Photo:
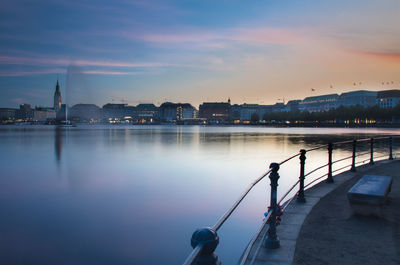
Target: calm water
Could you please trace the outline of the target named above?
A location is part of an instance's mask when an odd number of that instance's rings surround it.
[[[377,135],[396,134],[399,130],[367,129],[317,129],[285,128],[173,126],[110,126],[95,126],[58,129],[50,126],[1,126],[0,131],[0,264],[75,264],[181,264],[190,252],[190,236],[196,228],[213,225],[252,181],[266,171],[271,162],[278,162],[304,148],[309,148],[330,141]],[[243,250],[261,223],[268,204],[269,182],[263,181],[255,189],[223,227],[219,230],[220,242],[217,252],[224,264],[236,264]],[[280,194],[298,178],[298,158],[280,170]],[[326,150],[321,150],[307,156],[307,169],[327,161]],[[349,150],[341,149],[334,152],[334,157],[349,155]]]

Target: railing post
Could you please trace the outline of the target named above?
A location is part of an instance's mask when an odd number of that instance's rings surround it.
[[[353,150],[352,155],[352,163],[351,170],[352,172],[356,172],[356,148],[357,140],[353,140],[353,144],[352,149],[353,147],[352,152]]]
[[[389,160],[393,160],[393,155],[392,151],[393,147],[393,138],[391,137],[389,137]]]
[[[370,160],[369,164],[372,165],[374,164],[373,156],[374,146],[374,140],[372,137],[370,140]]]
[[[219,242],[219,238],[216,232],[212,229],[207,227],[208,228],[197,229],[193,234],[191,240],[191,245],[194,249],[199,243],[203,245],[202,249],[199,255],[193,264],[196,265],[220,265],[221,263],[218,257],[214,252]]]
[[[334,144],[330,143],[328,145],[328,172],[327,183],[333,183],[334,181],[332,175],[332,157],[333,145]]]
[[[299,186],[299,190],[297,198],[297,202],[305,203],[306,201],[304,193],[304,189],[305,171],[305,166],[306,154],[306,150],[302,149],[300,151],[300,158],[299,156],[300,162],[300,169]]]
[[[271,249],[275,249],[280,247],[280,242],[278,236],[277,238],[276,229],[276,220],[278,208],[277,205],[277,189],[279,176],[278,172],[279,168],[279,164],[277,163],[272,163],[271,162],[270,167],[272,170],[269,176],[271,182],[270,187],[271,185],[271,192],[270,209],[272,212],[269,223],[268,235],[265,241],[265,247]]]

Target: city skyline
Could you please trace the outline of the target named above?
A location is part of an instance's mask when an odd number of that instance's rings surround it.
[[[93,103],[100,106],[108,102],[119,103],[123,100],[132,105],[142,102],[151,102],[157,105],[165,101],[178,102],[191,102],[195,106],[206,101],[226,101],[229,96],[234,104],[246,103],[271,104],[284,97],[286,101],[316,95],[347,92],[354,90],[376,90],[398,89],[400,85],[399,17],[400,5],[397,1],[351,1],[319,2],[315,1],[250,3],[241,1],[204,1],[200,3],[173,1],[116,1],[112,3],[105,1],[34,1],[6,1],[2,2],[0,23],[1,33],[0,71],[1,107],[14,107],[22,103],[30,103],[34,105],[50,106],[53,99],[48,96],[58,76],[60,81],[61,91],[69,105],[80,103]]]
[[[48,96],[51,102],[46,105],[39,105],[31,104],[31,102],[23,102],[19,103],[15,102],[13,107],[5,106],[0,106],[0,108],[13,108],[17,107],[22,104],[28,104],[37,107],[51,107],[55,106],[55,102],[57,97],[58,104],[60,109],[61,103],[65,104],[69,107],[79,104],[93,104],[100,107],[104,105],[111,104],[123,104],[132,106],[142,104],[153,104],[156,106],[162,105],[163,103],[186,104],[190,104],[195,108],[204,103],[222,103],[226,102],[235,105],[272,105],[280,103],[286,104],[291,101],[302,101],[309,98],[316,97],[322,97],[327,95],[331,95],[335,94],[339,96],[342,94],[351,93],[361,91],[369,92],[390,91],[400,91],[396,85],[393,81],[389,82],[389,81],[380,83],[384,89],[371,89],[373,90],[362,89],[360,83],[353,83],[353,89],[346,90],[342,92],[332,91],[328,94],[320,94],[319,91],[313,88],[311,90],[312,94],[298,98],[286,98],[284,97],[276,99],[275,102],[268,104],[257,102],[233,102],[229,96],[227,98],[220,100],[214,100],[210,98],[209,100],[200,102],[197,105],[192,102],[188,101],[170,101],[168,100],[156,102],[150,100],[146,101],[136,101],[132,102],[125,100],[112,99],[111,101],[105,102],[101,104],[98,104],[94,102],[79,102],[69,103],[65,101],[64,96],[60,91],[64,91],[60,86],[61,82],[57,79],[56,83],[53,87],[51,93],[57,93],[55,94],[49,94]]]

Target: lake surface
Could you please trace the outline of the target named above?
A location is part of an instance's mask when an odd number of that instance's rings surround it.
[[[309,148],[332,141],[396,134],[398,129],[333,129],[287,128],[175,126],[80,126],[72,128],[60,128],[49,126],[0,126],[0,264],[40,264],[44,265],[81,264],[181,264],[191,251],[190,238],[196,228],[213,225],[238,198],[251,182],[264,173],[272,162],[279,162],[303,148]],[[225,264],[235,264],[249,241],[260,226],[269,202],[269,179],[261,181],[219,231],[220,243],[216,252]],[[298,157],[280,169],[279,194],[283,194],[298,178],[299,162]],[[327,162],[326,148],[307,154],[306,169],[311,169]],[[334,150],[334,158],[344,157],[351,154],[351,146]],[[376,143],[377,155],[387,155],[387,145]],[[327,173],[322,170],[319,175]]]

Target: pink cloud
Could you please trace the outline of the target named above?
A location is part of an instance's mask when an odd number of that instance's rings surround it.
[[[11,100],[11,101],[16,103],[20,104],[24,102],[26,102],[26,100],[22,98],[14,98],[12,99]]]
[[[63,74],[67,72],[66,69],[63,69],[57,68],[55,69],[49,69],[38,71],[28,71],[0,72],[0,76],[3,77],[9,77],[28,76],[34,75],[53,74]],[[143,74],[148,72],[127,72],[117,71],[97,70],[86,70],[77,72],[78,74],[99,75],[138,75]]]
[[[400,53],[396,52],[360,52],[358,51],[353,53],[360,55],[364,57],[381,60],[389,62],[398,63],[400,63]]]
[[[152,67],[157,67],[176,66],[176,65],[164,63],[156,62],[145,62],[135,63],[116,61],[110,61],[88,60],[74,60],[51,58],[36,58],[8,56],[0,56],[0,64],[6,64],[29,65],[61,65],[65,66],[69,65],[86,66],[113,67],[128,67],[132,68],[143,67],[147,68]]]
[[[301,38],[303,36],[299,31],[281,28],[234,28],[219,32],[213,31],[195,30],[178,33],[161,33],[138,35],[136,33],[132,35],[128,32],[123,33],[124,36],[135,40],[140,40],[152,43],[203,43],[211,47],[222,48],[227,46],[222,42],[233,41],[238,41],[250,43],[286,43],[293,42]]]
[[[217,39],[222,37],[217,35],[209,33],[203,33],[198,32],[196,33],[188,33],[166,34],[147,34],[142,36],[136,37],[147,42],[160,43],[172,43],[193,42],[203,42]],[[136,38],[135,36],[132,38]]]
[[[297,32],[292,30],[277,28],[244,28],[242,29],[237,29],[235,34],[232,34],[231,39],[233,40],[249,42],[272,43],[288,43],[293,42],[301,38],[301,35]]]
[[[66,69],[48,69],[50,70],[36,71],[25,71],[5,72],[0,72],[0,76],[8,77],[21,76],[37,75],[52,74],[61,74],[66,73]],[[138,75],[146,73],[144,72],[123,72],[115,71],[95,70],[85,70],[87,71],[82,71],[78,72],[79,74],[96,75]]]
[[[94,70],[90,70],[86,71],[83,71],[79,73],[86,74],[104,75],[130,75],[143,74],[143,72],[126,72],[112,71]]]
[[[9,72],[11,71],[5,72],[0,72],[0,76],[5,77],[10,77],[25,76],[34,75],[53,74],[61,74],[67,72],[65,71],[67,70],[58,68],[56,69],[51,69],[36,71],[17,71]]]

